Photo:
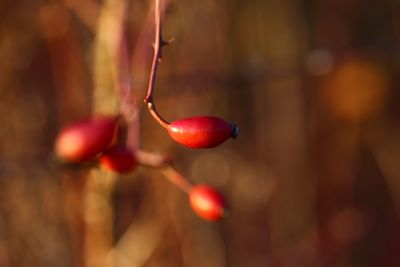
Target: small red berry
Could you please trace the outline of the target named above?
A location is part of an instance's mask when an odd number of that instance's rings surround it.
[[[64,160],[72,162],[79,162],[87,160],[95,156],[107,148],[112,143],[117,127],[117,121],[116,117],[106,116],[99,117],[95,117],[85,120],[73,123],[63,128],[57,137],[55,144],[55,151],[58,157]]]
[[[168,132],[172,139],[185,146],[192,148],[211,148],[219,145],[229,138],[236,138],[238,134],[238,129],[236,125],[233,125],[217,117],[205,116],[200,116],[198,117],[191,117],[175,121],[169,124],[168,128]]]
[[[192,208],[195,212],[199,216],[206,220],[213,221],[218,221],[226,217],[227,213],[227,208],[226,202],[224,198],[218,191],[211,187],[206,185],[198,185],[193,187],[189,194],[190,203]]]
[[[103,152],[99,158],[100,165],[104,168],[110,171],[121,173],[126,173],[134,170],[137,165],[137,161],[134,153],[128,148],[124,146],[118,146],[107,149]]]

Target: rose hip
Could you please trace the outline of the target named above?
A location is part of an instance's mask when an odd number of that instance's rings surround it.
[[[192,117],[174,121],[168,125],[168,132],[172,139],[185,146],[192,148],[211,148],[219,145],[229,138],[236,138],[238,134],[238,130],[237,126],[229,123],[217,117],[207,116],[200,116],[196,117]]]
[[[193,187],[189,194],[190,205],[196,214],[206,220],[211,221],[218,221],[224,218],[227,214],[227,207],[226,202],[224,198],[218,191],[211,187],[206,185],[198,185]]]
[[[81,121],[72,123],[61,130],[57,137],[55,144],[55,151],[58,157],[64,160],[72,162],[79,162],[87,160],[95,156],[107,148],[112,142],[117,129],[117,118],[109,116],[99,116]]]
[[[137,161],[134,153],[128,148],[124,146],[118,146],[107,149],[103,152],[99,158],[100,165],[104,168],[110,171],[118,173],[126,173],[134,170],[137,165]]]

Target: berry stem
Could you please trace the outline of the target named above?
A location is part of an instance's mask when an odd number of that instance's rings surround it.
[[[141,150],[136,150],[136,158],[139,164],[149,167],[159,169],[168,180],[179,188],[183,191],[189,194],[193,187],[193,185],[180,173],[172,166],[169,157]]]
[[[165,168],[162,169],[162,172],[170,182],[174,184],[179,188],[188,194],[189,194],[193,187],[194,186],[172,166],[168,164]]]
[[[163,119],[157,111],[155,105],[153,101],[154,88],[155,82],[158,66],[158,64],[161,59],[161,53],[162,47],[169,43],[162,40],[161,23],[160,0],[155,0],[155,30],[154,47],[154,51],[151,68],[148,87],[147,94],[144,100],[148,107],[149,111],[155,120],[163,127],[167,129],[169,125],[167,121]]]
[[[135,151],[135,155],[138,162],[142,165],[153,168],[162,168],[166,166],[170,161],[170,158],[164,155],[152,152],[145,151],[143,150],[138,149]]]
[[[150,113],[153,117],[160,125],[166,129],[168,129],[170,124],[160,116],[156,109],[155,104],[153,102],[149,102],[147,103],[148,109]]]

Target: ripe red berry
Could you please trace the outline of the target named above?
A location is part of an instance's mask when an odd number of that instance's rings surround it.
[[[189,194],[190,203],[193,210],[201,217],[206,220],[213,221],[218,221],[226,217],[227,213],[227,207],[226,202],[224,198],[218,191],[211,187],[206,185],[198,185],[193,187]]]
[[[172,139],[185,146],[192,148],[209,148],[217,146],[229,138],[236,138],[238,134],[238,130],[237,126],[229,123],[217,117],[205,116],[200,116],[198,117],[191,117],[175,121],[169,124],[168,128],[168,132]]]
[[[137,161],[134,153],[128,148],[124,146],[118,146],[107,149],[103,152],[99,158],[100,165],[104,168],[110,171],[121,173],[126,173],[134,170],[137,165]]]
[[[63,128],[57,137],[55,144],[55,151],[58,157],[64,160],[72,162],[80,162],[92,158],[107,148],[112,143],[117,127],[117,121],[116,117],[106,116],[101,116],[99,117],[95,117],[85,120],[73,123]]]

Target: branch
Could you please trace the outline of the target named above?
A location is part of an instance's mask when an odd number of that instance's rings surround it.
[[[160,4],[160,0],[155,0],[155,5],[154,9],[155,13],[155,30],[154,47],[154,51],[151,69],[148,87],[148,90],[147,95],[145,99],[145,103],[151,103],[153,100],[153,96],[154,86],[158,65],[158,61],[159,63],[161,52],[162,47],[161,36],[161,25]]]
[[[99,16],[101,6],[94,0],[88,0],[84,1],[76,0],[62,0],[62,1],[66,7],[76,14],[87,27],[90,30],[94,33],[95,31],[96,33],[96,27]]]
[[[169,125],[167,121],[163,119],[157,111],[155,105],[153,101],[154,87],[157,72],[158,64],[161,59],[161,53],[162,47],[170,43],[171,42],[165,42],[162,38],[162,34],[161,30],[162,26],[161,21],[160,0],[155,0],[155,30],[154,51],[151,68],[148,87],[147,94],[144,100],[148,107],[149,111],[155,120],[163,127],[167,129]]]
[[[175,169],[172,165],[168,164],[165,168],[162,169],[162,172],[167,179],[172,183],[182,190],[188,194],[189,194],[193,186],[187,179]]]
[[[140,150],[136,151],[136,158],[140,164],[148,167],[160,169],[160,170],[167,179],[183,191],[189,193],[193,186],[187,179],[172,166],[170,158],[166,156]]]

